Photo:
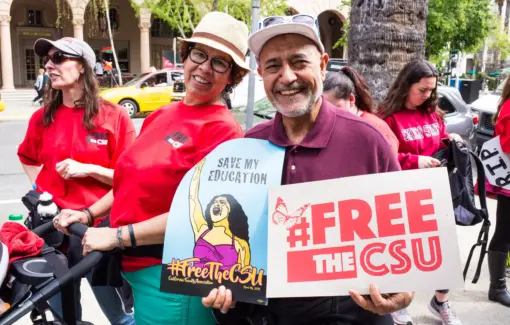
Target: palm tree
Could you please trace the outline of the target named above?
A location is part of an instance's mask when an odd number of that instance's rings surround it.
[[[405,64],[416,58],[425,58],[426,23],[428,14],[428,0],[353,0],[351,5],[350,24],[348,43],[348,53],[349,65],[358,70],[365,78],[372,91],[373,96],[376,101],[383,100],[389,87]]]

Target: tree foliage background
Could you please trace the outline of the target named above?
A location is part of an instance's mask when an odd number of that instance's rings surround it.
[[[429,10],[427,24],[427,29],[426,52],[427,57],[440,55],[445,51],[452,49],[456,49],[466,53],[470,53],[478,51],[492,28],[491,24],[492,18],[490,11],[491,4],[489,0],[429,0]]]
[[[225,12],[247,24],[250,29],[251,25],[251,18],[252,4],[251,0],[155,0],[146,0],[144,7],[151,9],[154,16],[163,20],[173,29],[177,30],[181,37],[187,37],[191,35],[195,27],[206,13],[213,11],[220,11]],[[261,0],[261,16],[278,15],[284,15],[288,8],[285,0]],[[139,7],[133,3],[134,10],[138,11]]]

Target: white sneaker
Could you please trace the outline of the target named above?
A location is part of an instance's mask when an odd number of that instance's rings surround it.
[[[441,319],[443,325],[462,325],[460,321],[455,314],[452,309],[449,300],[441,305],[437,304],[434,297],[433,297],[430,302],[428,306],[430,312],[440,319]]]
[[[393,322],[397,325],[413,325],[413,321],[411,316],[408,312],[406,308],[399,310],[391,314],[393,319]]]

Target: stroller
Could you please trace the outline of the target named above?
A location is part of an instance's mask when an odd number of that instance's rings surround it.
[[[79,263],[69,270],[66,256],[45,243],[40,256],[21,259],[13,261],[7,272],[4,283],[0,287],[1,298],[12,306],[0,317],[0,325],[11,325],[29,313],[33,325],[76,325],[80,323],[76,321],[75,312],[75,306],[74,283],[80,281],[83,276],[99,263],[103,256],[103,252],[91,252]],[[47,301],[59,292],[61,293],[63,314],[61,318],[50,306]],[[37,235],[43,238],[49,234],[56,231],[52,222],[47,222],[32,230]],[[88,228],[81,224],[74,224],[69,227],[70,233],[82,238]],[[52,311],[56,321],[48,321],[45,315],[46,310]],[[0,257],[5,254],[5,246],[0,245]]]

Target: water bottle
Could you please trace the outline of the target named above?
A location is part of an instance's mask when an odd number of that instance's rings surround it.
[[[42,220],[46,220],[53,219],[59,212],[57,205],[53,202],[53,198],[51,194],[47,192],[43,192],[40,196],[38,202],[37,208],[37,212],[40,217]]]
[[[11,214],[10,216],[9,214],[8,220],[12,222],[22,222],[23,220],[23,215],[21,214]]]

